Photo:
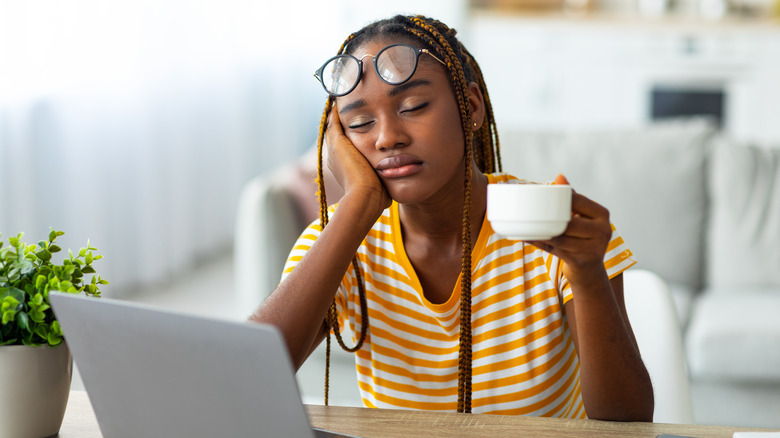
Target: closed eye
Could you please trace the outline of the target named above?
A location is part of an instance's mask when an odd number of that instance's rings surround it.
[[[351,129],[357,129],[364,128],[374,122],[372,121],[365,121],[367,122],[359,123],[354,123],[349,125],[348,128]]]
[[[401,112],[404,113],[417,111],[422,109],[428,106],[428,102],[425,102],[407,109],[402,110]]]

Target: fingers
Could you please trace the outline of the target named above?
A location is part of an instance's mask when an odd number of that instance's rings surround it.
[[[336,103],[334,103],[331,110],[329,114],[328,123],[328,128],[332,127],[336,125],[337,123],[340,128],[340,120]]]
[[[595,219],[603,218],[607,221],[609,221],[609,211],[605,207],[583,195],[573,191],[572,196],[572,211],[573,215],[577,215]]]
[[[344,135],[343,129],[341,125],[336,104],[334,103],[328,117],[326,133],[328,141],[328,146],[335,144],[335,140],[340,136]]]
[[[562,174],[558,174],[552,183],[554,185],[569,185],[569,183],[566,177]]]

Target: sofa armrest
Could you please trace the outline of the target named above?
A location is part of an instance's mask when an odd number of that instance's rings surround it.
[[[241,308],[250,313],[277,287],[288,254],[302,230],[300,209],[294,197],[285,187],[280,179],[281,171],[268,175],[263,175],[255,178],[245,185],[239,198],[234,241],[234,269],[236,290]]]
[[[683,338],[671,290],[666,282],[658,275],[650,271],[638,269],[630,269],[624,273],[624,295],[627,312],[645,365],[653,383],[655,399],[654,422],[688,424],[693,422],[693,410],[685,356],[683,348]]]

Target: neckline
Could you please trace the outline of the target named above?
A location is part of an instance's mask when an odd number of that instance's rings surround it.
[[[432,303],[425,297],[420,280],[406,252],[403,242],[400,220],[399,209],[397,202],[393,201],[390,208],[391,228],[392,242],[395,255],[398,263],[402,266],[422,304],[433,312],[440,314],[448,314],[459,305],[461,296],[461,291],[462,271],[458,276],[450,296],[444,303]],[[475,261],[480,260],[485,248],[491,230],[485,214],[482,220],[478,237],[472,249],[472,264],[471,268],[472,274],[472,281],[475,268]],[[488,174],[488,181],[491,182],[492,177]]]

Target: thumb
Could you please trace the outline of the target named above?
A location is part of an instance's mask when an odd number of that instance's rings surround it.
[[[569,185],[569,183],[565,176],[562,174],[558,174],[552,183],[554,185]]]

